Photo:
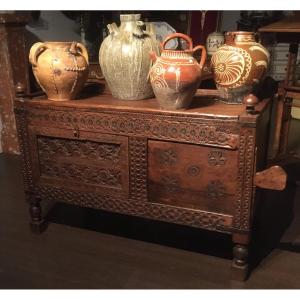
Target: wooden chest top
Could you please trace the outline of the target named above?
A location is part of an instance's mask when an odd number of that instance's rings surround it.
[[[88,111],[104,111],[117,112],[140,113],[170,116],[175,117],[182,117],[212,119],[216,119],[228,121],[234,121],[238,122],[241,117],[245,117],[251,123],[255,123],[256,119],[260,112],[264,111],[269,101],[266,99],[260,102],[256,107],[257,114],[252,116],[246,116],[245,105],[229,105],[220,101],[215,96],[205,96],[198,92],[194,98],[191,107],[187,109],[175,110],[162,110],[159,106],[155,98],[134,101],[126,100],[120,100],[115,98],[111,95],[106,93],[100,95],[85,97],[79,100],[63,101],[49,101],[45,96],[37,97],[33,99],[24,101],[23,104],[29,107],[36,107],[69,110],[78,109]],[[17,100],[17,104],[22,101],[23,100]]]

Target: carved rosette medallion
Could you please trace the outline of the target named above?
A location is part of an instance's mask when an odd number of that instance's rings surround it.
[[[164,187],[167,192],[173,193],[177,191],[179,186],[179,181],[177,177],[173,175],[165,175],[163,176],[162,176],[161,180]]]
[[[177,162],[177,158],[176,154],[174,150],[170,148],[171,149],[166,149],[164,150],[160,149],[157,154],[157,159],[160,164],[165,165],[169,165],[169,166],[173,165]]]
[[[214,150],[215,151],[211,151],[208,155],[208,163],[212,166],[221,166],[225,164],[227,159],[226,158],[222,151]]]
[[[225,196],[226,190],[225,186],[224,185],[221,181],[217,180],[210,182],[207,187],[207,197],[213,200],[216,200],[221,198]]]
[[[200,175],[200,167],[196,165],[188,165],[186,169],[187,176],[188,175],[192,177],[196,177]]]

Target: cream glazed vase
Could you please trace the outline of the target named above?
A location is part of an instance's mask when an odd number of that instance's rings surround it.
[[[81,43],[75,42],[38,42],[31,47],[29,55],[29,60],[32,65],[33,72],[38,83],[47,95],[49,100],[62,101],[74,99],[83,86],[87,79],[88,75],[88,67],[89,63],[87,50]]]
[[[99,60],[102,72],[113,96],[120,99],[129,100],[137,100],[149,98],[154,96],[148,76],[152,62],[149,56],[149,52],[153,51],[158,55],[160,51],[158,42],[155,35],[154,28],[151,23],[146,24],[146,31],[143,30],[144,23],[140,19],[140,14],[120,15],[121,24],[119,28],[115,23],[107,25],[110,33],[101,44],[99,55]]]

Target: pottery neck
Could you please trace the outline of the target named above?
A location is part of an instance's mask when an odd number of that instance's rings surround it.
[[[251,43],[256,42],[255,37],[255,33],[253,32],[240,31],[236,31],[234,32],[227,32],[225,35],[225,43],[231,45],[229,44],[247,43]]]
[[[139,22],[143,23],[140,20],[141,15],[139,14],[130,14],[126,15],[120,15],[120,19],[121,23],[120,28],[121,31],[134,32],[136,31],[139,23]]]
[[[70,48],[73,43],[74,42],[57,42],[47,41],[43,43],[48,47],[46,48],[53,49],[58,49],[68,47]]]
[[[194,56],[192,56],[192,51],[188,51],[172,50],[163,50],[161,54],[162,59],[163,58],[176,59],[190,59]]]
[[[76,47],[76,42],[44,42],[45,45],[47,49],[55,50],[57,51],[61,51],[66,48],[70,50],[72,49],[72,53],[76,53],[77,52]]]

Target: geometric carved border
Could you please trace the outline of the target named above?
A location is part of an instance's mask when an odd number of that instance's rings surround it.
[[[29,124],[50,127],[56,127],[70,129],[78,128],[80,130],[90,130],[110,134],[122,134],[127,136],[152,138],[193,143],[198,144],[221,147],[231,149],[237,149],[239,137],[238,135],[237,122],[212,120],[208,119],[179,117],[175,119],[171,117],[157,114],[137,113],[123,113],[119,112],[109,113],[98,112],[98,113],[87,112],[61,111],[45,109],[31,109],[29,113]]]
[[[137,201],[147,201],[147,169],[148,171],[147,164],[147,138],[141,138],[129,137],[129,146],[130,168],[130,199]]]
[[[35,187],[35,196],[42,199],[63,202],[84,207],[88,207],[137,216],[174,223],[186,225],[199,228],[203,228],[209,230],[220,231],[218,226],[223,226],[230,227],[232,224],[232,216],[206,212],[173,207],[171,206],[155,204],[147,202],[120,199],[117,197],[108,197],[94,193],[87,193],[64,190],[48,186]]]
[[[15,113],[16,125],[19,143],[21,158],[22,156],[22,167],[24,187],[25,191],[31,191],[33,187],[33,176],[30,151],[29,144],[29,139],[27,121],[27,117],[26,119],[27,111],[22,108],[17,108],[16,110],[15,108]]]
[[[252,200],[254,191],[253,186],[253,177],[255,158],[255,129],[251,128],[243,128],[242,126],[239,144],[238,178],[237,179],[238,183],[237,196],[235,205],[234,222],[234,229],[249,230],[250,224],[249,225]]]

